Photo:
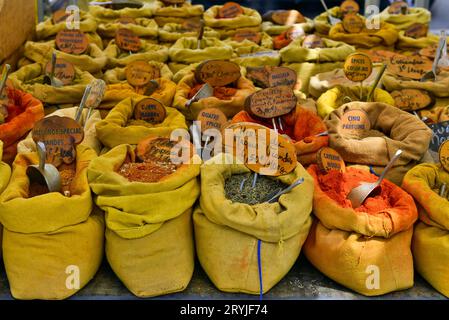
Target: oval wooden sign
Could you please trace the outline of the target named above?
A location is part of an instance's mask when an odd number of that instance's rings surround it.
[[[443,168],[448,172],[449,172],[449,140],[446,140],[446,141],[442,143],[439,149],[439,160]]]
[[[216,108],[208,108],[200,111],[199,116],[198,114],[197,121],[201,121],[201,131],[204,132],[209,129],[215,129],[221,131],[227,122],[227,118],[226,116],[220,109]]]
[[[265,67],[247,67],[247,78],[254,82],[258,86],[262,88],[266,88],[278,86],[288,86],[294,88],[297,82],[297,75],[295,71],[289,68],[285,67],[263,66]]]
[[[344,66],[344,73],[348,79],[354,82],[361,82],[367,79],[371,74],[373,69],[372,64],[370,57],[366,54],[362,53],[354,53],[349,55],[346,60]]]
[[[323,147],[318,151],[317,156],[317,162],[319,169],[323,172],[328,172],[332,170],[337,170],[343,173],[346,169],[345,163],[343,159],[339,153],[335,150],[329,147]]]
[[[56,11],[52,14],[52,18],[53,24],[56,24],[65,22],[70,15],[70,14],[66,12],[67,11],[62,9]]]
[[[255,32],[249,29],[247,30],[243,29],[238,31],[237,31],[233,37],[234,42],[235,41],[242,42],[242,41],[247,40],[251,41],[257,44],[260,44],[262,39],[262,34],[259,32]]]
[[[63,59],[58,58],[57,60],[56,58],[55,73],[55,77],[60,80],[61,80],[64,85],[71,85],[75,77],[75,68],[72,63],[69,62]],[[45,73],[50,76],[51,70],[51,66],[52,68],[51,62],[48,62],[45,67]]]
[[[434,59],[435,59],[437,47],[436,45],[434,45],[427,47],[419,50],[419,52],[418,52],[420,56],[423,56],[433,60]]]
[[[287,86],[278,86],[261,90],[247,97],[245,104],[245,109],[251,114],[263,118],[275,118],[289,113],[296,107],[297,99],[291,87]]]
[[[344,13],[342,14],[355,13],[359,13],[360,9],[360,7],[356,1],[352,0],[345,0],[340,6],[340,10]]]
[[[403,89],[401,90],[397,90],[390,93],[395,101],[395,106],[405,111],[414,111],[430,107],[435,103],[435,98],[428,92],[424,90],[414,89]]]
[[[428,31],[428,26],[424,24],[420,23],[415,23],[408,27],[404,34],[407,38],[408,37],[416,39],[427,37]]]
[[[142,87],[148,84],[152,80],[157,79],[161,77],[161,73],[160,69],[155,66],[150,64],[147,62],[142,60],[138,60],[128,64],[125,72],[128,83],[135,87]]]
[[[373,64],[374,63],[388,63],[389,59],[397,54],[396,53],[392,51],[382,50],[359,50],[360,52],[365,53],[369,56]]]
[[[279,25],[291,25],[299,23],[305,23],[306,21],[305,17],[298,11],[296,10],[277,10],[271,13],[271,21]]]
[[[293,26],[287,30],[285,35],[287,39],[289,39],[293,41],[301,37],[305,36],[305,33],[303,28],[299,26]]]
[[[184,21],[181,26],[182,29],[188,31],[197,31],[202,28],[201,20],[197,19],[189,19],[185,21]]]
[[[310,35],[308,35],[304,38],[302,46],[305,48],[313,49],[316,48],[324,48],[325,46],[323,39],[320,36],[312,34]]]
[[[398,14],[407,13],[408,9],[408,4],[404,1],[395,1],[390,5],[388,9],[388,13],[393,14]]]
[[[115,39],[118,46],[121,49],[128,52],[138,52],[141,48],[141,41],[138,36],[134,34],[134,32],[128,29],[126,29],[122,28],[122,29],[117,30]]]
[[[83,141],[84,137],[84,130],[77,121],[67,117],[51,116],[38,121],[32,131],[32,137],[35,142],[42,142],[45,144],[47,152],[46,162],[58,166],[63,163],[70,164],[76,159],[76,153],[75,146]]]
[[[79,55],[85,53],[89,45],[89,41],[86,35],[82,31],[78,30],[63,30],[58,32],[56,36],[56,45],[59,50],[65,53],[70,54]]]
[[[234,18],[243,14],[244,12],[243,8],[237,3],[235,2],[227,2],[219,9],[218,13],[218,17],[221,18]]]
[[[221,60],[210,60],[202,63],[196,68],[195,75],[197,81],[201,83],[207,83],[213,87],[220,87],[228,85],[240,79],[241,75],[240,66],[233,62]]]
[[[179,151],[177,146],[181,145],[183,151],[181,157],[181,162],[184,164],[189,164],[190,159],[195,155],[193,146],[190,142],[186,140],[182,140],[181,142],[171,141],[170,138],[157,136],[157,137],[152,136],[139,142],[136,149],[136,153],[138,158],[143,161],[148,161],[155,162],[161,164],[173,164],[172,156],[178,156],[177,151]]]
[[[133,18],[132,17],[122,16],[116,20],[116,23],[119,23],[125,25],[130,24],[137,25],[137,21]]]
[[[225,136],[224,143],[226,148],[226,152],[231,154],[239,160],[243,162],[247,168],[254,172],[264,175],[271,176],[279,176],[287,174],[293,171],[297,165],[297,159],[295,147],[290,141],[268,128],[254,123],[243,122],[241,123],[232,124],[225,129]]]
[[[163,104],[159,101],[155,99],[151,98],[145,98],[137,103],[134,109],[134,119],[138,120],[142,120],[149,123],[154,125],[162,123],[166,119],[167,113],[165,108]]]
[[[371,128],[371,123],[368,116],[366,112],[362,110],[351,110],[344,113],[341,119],[341,125],[340,129],[343,134],[350,134],[350,135],[354,134],[359,135],[363,131],[369,131]]]
[[[362,32],[362,31],[365,27],[365,21],[359,16],[356,14],[350,13],[346,15],[345,16],[342,22],[344,30],[348,33],[352,34],[356,34]]]
[[[407,56],[399,54],[395,54],[395,55],[391,57],[387,63],[388,65],[388,71],[398,76],[414,80],[420,80],[424,75],[426,73],[432,70],[432,61],[428,59],[424,59],[418,56]]]

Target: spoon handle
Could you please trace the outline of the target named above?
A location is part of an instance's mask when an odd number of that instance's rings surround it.
[[[443,47],[446,41],[447,40],[441,37],[440,36],[439,43],[435,56],[435,59],[433,63],[432,70],[436,78],[438,63],[442,55],[442,53]]]
[[[385,64],[383,64],[372,86],[367,98],[367,102],[371,102],[372,99],[376,89],[387,67],[387,65]]]
[[[46,156],[46,148],[44,143],[39,141],[36,146],[37,148],[38,155],[39,159],[39,168],[41,172],[43,172],[45,168]]]
[[[282,195],[291,191],[292,189],[301,184],[304,182],[304,178],[299,178],[301,179],[296,180],[293,184],[277,193],[277,194],[267,201],[269,203],[273,203]]]
[[[403,151],[400,149],[398,150],[397,150],[395,154],[383,171],[376,184],[379,186],[385,177],[385,176],[391,168],[396,161],[401,155]]]
[[[51,66],[50,77],[53,81],[53,79],[55,75],[56,61],[57,57],[55,52],[53,52],[52,55]]]
[[[3,69],[0,81],[0,98],[2,95],[2,93],[6,83],[6,81],[8,77],[9,73],[11,69],[11,66],[9,64],[5,64],[4,68]]]

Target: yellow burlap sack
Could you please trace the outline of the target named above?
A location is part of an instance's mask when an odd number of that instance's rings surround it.
[[[329,38],[335,40],[344,42],[348,44],[353,45],[357,47],[368,48],[372,48],[378,46],[392,46],[397,42],[398,38],[398,32],[394,26],[385,22],[381,22],[380,29],[368,29],[365,27],[360,33],[354,34],[347,33],[343,27],[343,24],[340,22],[331,28],[329,32]]]
[[[181,24],[171,23],[166,23],[163,27],[159,29],[158,34],[160,42],[167,42],[172,43],[177,41],[181,38],[188,37],[188,38],[192,37],[196,37],[199,33],[196,31],[188,31],[184,30]],[[204,38],[220,38],[220,34],[216,31],[209,27],[205,27],[204,32]]]
[[[309,82],[311,77],[317,74],[326,72],[331,71],[335,69],[342,68],[344,63],[340,61],[339,62],[317,63],[312,63],[306,62],[302,63],[282,64],[282,65],[292,69],[297,73],[298,78],[301,82],[301,87],[299,90],[307,94],[308,92]]]
[[[303,28],[301,29],[303,29],[305,33],[309,33],[313,31],[314,27],[314,21],[308,18],[305,18],[306,22],[302,23],[298,23],[290,25],[277,25],[270,21],[266,21],[262,23],[262,31],[272,36],[280,35],[282,33],[288,30],[293,27],[297,29]]]
[[[116,274],[133,294],[140,297],[148,297],[172,293],[184,290],[190,281],[194,267],[194,257],[193,238],[191,222],[191,208],[200,194],[200,187],[197,178],[199,174],[199,165],[188,165],[183,167],[170,177],[158,183],[148,183],[130,182],[115,171],[123,164],[128,155],[134,157],[134,152],[130,145],[120,145],[92,162],[88,171],[89,183],[96,196],[96,204],[105,211],[107,228],[106,235],[106,255],[110,265]]]
[[[278,51],[272,50],[268,50],[262,47],[253,46],[247,47],[239,49],[240,54],[239,52],[238,57],[235,57],[230,60],[236,63],[243,67],[249,67],[272,66],[279,66],[281,62],[281,57]]]
[[[156,39],[158,35],[158,26],[156,22],[152,19],[144,18],[136,18],[135,20],[136,24],[123,24],[119,22],[115,21],[99,22],[97,33],[103,38],[107,38],[111,39],[115,37],[117,30],[124,28],[131,30],[135,34],[141,38],[146,39]]]
[[[234,18],[222,19],[218,18],[218,12],[222,5],[216,5],[211,7],[205,11],[203,16],[206,26],[213,28],[234,29],[250,27],[256,27],[261,25],[262,19],[260,15],[256,10],[242,6],[244,13]]]
[[[329,12],[325,11],[320,14],[314,18],[314,25],[316,32],[322,35],[327,36],[332,26],[329,22],[328,17],[328,13]],[[342,19],[342,11],[341,11],[339,6],[335,6],[337,7],[330,8],[329,11],[333,17],[340,19]]]
[[[135,96],[122,101],[111,110],[105,119],[101,121],[96,125],[97,137],[106,147],[112,148],[121,144],[137,144],[142,140],[151,135],[169,136],[172,131],[176,129],[188,129],[184,117],[180,112],[173,108],[166,107],[167,115],[166,119],[161,124],[153,125],[143,121],[133,119],[134,109],[137,104],[146,97],[140,96]]]
[[[360,86],[356,84],[352,86],[344,86],[338,85],[322,94],[317,101],[317,109],[318,113],[323,119],[330,113],[336,109],[347,103],[354,101],[366,101],[368,95],[371,90],[371,87],[362,87],[362,99],[360,99]],[[394,106],[395,103],[394,100],[388,92],[377,87],[373,95],[373,101],[376,102],[383,103]]]
[[[243,32],[244,31],[249,32],[253,32],[258,33],[256,32],[261,32],[261,26],[257,26],[255,27],[248,27],[233,29],[217,28],[213,30],[217,31],[220,35],[220,39],[224,40],[234,36],[239,32]]]
[[[314,62],[319,63],[328,62],[345,61],[348,55],[355,51],[354,47],[345,43],[323,38],[325,48],[305,48],[302,46],[305,38],[299,38],[280,50],[281,58],[284,63],[291,63]]]
[[[56,52],[58,58],[66,60],[83,71],[87,71],[92,74],[100,72],[106,66],[108,59],[104,52],[95,44],[91,43],[88,48],[85,54],[79,55],[68,54],[58,50],[55,47],[55,41],[43,42],[34,42],[28,41],[25,45],[24,56],[34,62],[40,63],[44,65],[50,61],[53,52]]]
[[[95,79],[88,71],[82,71],[75,67],[75,78],[73,84],[58,88],[42,84],[42,82],[44,75],[44,66],[38,63],[34,63],[23,67],[9,76],[9,80],[13,83],[14,87],[29,93],[44,103],[53,104],[76,104],[80,102],[84,93],[86,86]]]
[[[204,5],[193,5],[190,3],[186,2],[182,4],[177,6],[166,6],[160,7],[155,11],[154,15],[161,17],[176,17],[188,19],[189,18],[193,18],[197,17],[198,18],[202,17],[204,10]]]
[[[189,94],[193,87],[197,84],[194,73],[190,72],[178,83],[173,103],[173,107],[179,110],[185,116],[187,120],[196,120],[197,117],[200,111],[207,108],[218,108],[229,118],[233,117],[237,113],[244,109],[244,104],[247,97],[256,91],[255,87],[251,81],[242,76],[237,82],[236,86],[237,90],[236,94],[229,100],[221,100],[213,96],[214,97],[205,98],[191,104],[190,108],[186,108],[186,104],[189,99]]]
[[[141,96],[145,93],[142,88],[137,89],[133,87],[127,83],[119,83],[115,84],[107,85],[107,89],[99,108],[100,109],[111,109],[117,104],[123,100],[129,97]],[[159,85],[158,89],[153,93],[150,97],[158,100],[168,107],[172,107],[173,100],[176,90],[176,83],[164,78],[160,78],[155,80]]]
[[[9,181],[11,174],[11,168],[5,163],[1,161],[3,153],[3,143],[0,139],[0,195],[6,187]],[[0,223],[0,259],[2,255],[2,249],[1,251],[2,245],[3,231],[3,227]]]
[[[446,271],[449,265],[449,204],[448,199],[439,196],[439,192],[440,186],[444,183],[449,184],[449,173],[442,168],[440,164],[429,164],[425,163],[417,166],[410,170],[404,178],[402,187],[413,196],[418,204],[420,219],[420,223],[416,226],[413,241],[412,249],[417,270],[432,286],[447,297],[449,297],[449,277]]]
[[[420,49],[439,44],[438,43],[439,39],[440,38],[436,35],[428,33],[427,37],[419,38],[417,39],[405,36],[405,32],[400,30],[399,35],[398,41],[396,44],[396,48],[400,50],[410,50],[417,51],[415,50]]]
[[[185,64],[190,64],[204,61],[210,59],[219,59],[226,60],[231,58],[233,54],[233,50],[232,47],[215,38],[203,38],[201,41],[201,48],[197,49],[198,40],[194,37],[187,38],[181,38],[167,51],[172,62],[175,62]]]
[[[330,113],[325,120],[329,135],[329,145],[340,153],[344,160],[349,163],[368,165],[379,175],[398,149],[402,149],[403,153],[385,177],[396,185],[401,185],[404,174],[418,163],[427,151],[432,136],[432,132],[425,123],[413,115],[397,108],[383,103],[352,102],[344,105]],[[344,113],[350,110],[362,110],[367,113],[372,128],[368,131],[362,130],[359,135],[342,132],[341,127],[341,119]]]
[[[107,67],[110,69],[116,67],[124,67],[131,62],[140,60],[151,61],[163,62],[167,61],[168,57],[168,51],[167,47],[149,43],[149,41],[141,40],[142,45],[140,50],[136,53],[130,55],[129,52],[124,52],[116,45],[115,40],[112,40],[104,51],[108,58],[109,59]]]
[[[3,246],[5,267],[12,295],[15,299],[39,299],[52,300],[68,298],[77,292],[93,278],[101,263],[103,252],[104,223],[100,214],[91,214],[93,205],[91,194],[87,178],[87,167],[92,159],[96,157],[95,151],[84,146],[77,146],[76,174],[72,184],[72,196],[68,198],[59,193],[50,193],[28,199],[29,180],[26,174],[26,170],[29,165],[38,163],[37,153],[19,154],[16,158],[13,168],[12,179],[0,198],[1,207],[0,214],[0,221],[4,225]]]
[[[122,17],[141,18],[151,18],[154,14],[154,13],[162,4],[158,1],[152,1],[150,2],[144,2],[143,7],[139,8],[127,8],[116,10],[111,9],[101,6],[89,6],[89,13],[99,22],[110,22]],[[108,0],[106,0],[99,0],[104,2]]]
[[[126,67],[122,67],[124,68],[117,68],[111,69],[106,71],[103,77],[103,80],[108,84],[112,84],[125,83],[127,82],[126,75]],[[173,76],[173,74],[166,64],[161,62],[153,61],[148,61],[147,63],[159,69],[161,74],[161,77],[166,79],[171,80]]]
[[[251,53],[253,49],[252,50],[253,47],[260,48],[269,49],[273,49],[273,40],[269,35],[265,33],[261,33],[262,37],[261,41],[259,45],[247,39],[246,39],[242,41],[236,41],[231,38],[224,40],[225,43],[229,45],[234,49],[234,53],[238,54]]]
[[[387,71],[384,75],[382,82],[383,86],[390,92],[395,90],[408,89],[421,89],[426,90],[433,93],[437,97],[449,97],[449,71],[443,71],[438,74],[436,81],[428,81],[424,82],[412,80],[401,78]]]
[[[424,24],[429,25],[431,20],[431,12],[425,8],[415,7],[409,7],[407,15],[399,14],[390,14],[387,8],[380,13],[380,20],[386,22],[394,26],[399,30],[405,30],[413,24],[416,23],[420,23]]]
[[[56,24],[54,24],[51,18],[50,18],[36,25],[36,39],[41,41],[42,40],[47,40],[56,36],[58,32],[67,29],[66,21],[61,22]],[[84,11],[80,11],[80,31],[87,33],[95,33],[97,29],[97,23],[92,15]]]
[[[224,187],[225,180],[234,174],[248,173],[249,171],[244,165],[215,163],[221,158],[221,154],[202,165],[201,171],[201,185],[203,190],[208,190],[200,195],[200,203],[194,213],[194,223],[197,254],[201,265],[210,279],[219,290],[227,292],[239,292],[251,294],[258,294],[262,291],[267,292],[285,276],[293,265],[298,257],[311,225],[311,219],[310,215],[312,207],[313,181],[304,168],[299,164],[292,173],[276,178],[289,185],[302,176],[305,180],[304,183],[282,196],[278,202],[272,204],[264,203],[252,206],[241,203],[234,203],[226,198]],[[263,287],[260,288],[258,264],[258,244],[260,240],[260,256]]]
[[[173,82],[178,83],[187,75],[194,71],[196,68],[200,63],[196,63],[192,64],[185,66],[182,68],[176,71],[173,76]]]

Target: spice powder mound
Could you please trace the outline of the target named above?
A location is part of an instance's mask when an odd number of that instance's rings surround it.
[[[118,172],[121,175],[130,181],[133,182],[154,183],[159,181],[165,177],[174,173],[177,171],[178,167],[177,165],[171,163],[165,162],[147,160],[140,163],[126,163],[122,165]]]

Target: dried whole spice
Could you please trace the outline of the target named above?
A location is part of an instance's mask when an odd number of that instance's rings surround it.
[[[32,182],[29,187],[28,198],[32,198],[38,196],[49,193],[49,191],[48,187],[37,182]]]
[[[220,100],[231,100],[235,95],[237,93],[237,89],[229,87],[215,87],[214,90],[214,97],[215,97]],[[193,98],[198,91],[202,88],[203,84],[198,84],[193,87],[189,93],[188,97],[189,99]]]
[[[178,166],[174,164],[166,162],[158,162],[150,160],[145,161],[140,163],[124,163],[119,170],[118,173],[127,179],[132,182],[155,183],[168,176],[176,172]]]
[[[74,163],[69,165],[63,164],[57,169],[60,173],[61,181],[61,194],[68,196],[72,196],[72,189],[71,191],[72,183],[76,174],[76,164]],[[29,190],[28,198],[31,198],[49,193],[50,192],[47,186],[34,181],[30,183]]]

